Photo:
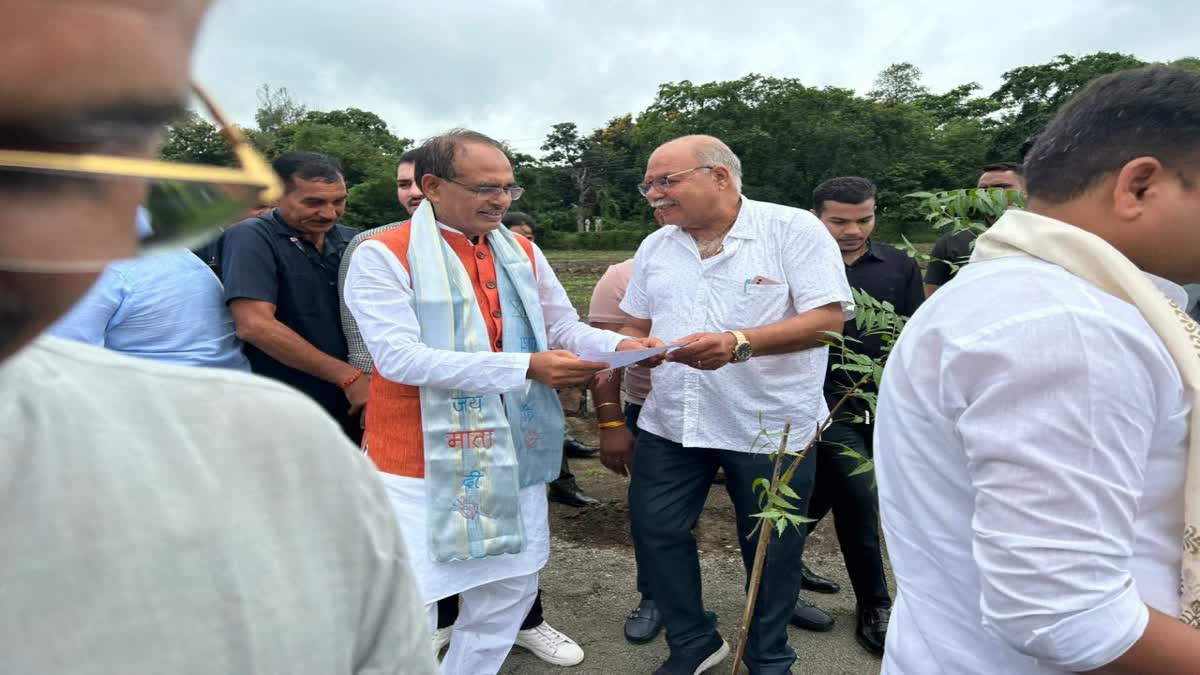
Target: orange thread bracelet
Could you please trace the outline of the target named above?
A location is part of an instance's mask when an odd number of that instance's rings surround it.
[[[623,421],[612,421],[598,424],[598,429],[606,429],[622,427],[627,424]]]

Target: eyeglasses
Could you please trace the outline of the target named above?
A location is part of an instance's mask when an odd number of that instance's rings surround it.
[[[275,203],[282,194],[282,184],[270,165],[248,142],[243,134],[227,120],[202,88],[193,83],[193,91],[216,123],[223,137],[230,146],[239,166],[235,168],[189,164],[115,156],[0,150],[0,171],[20,171],[97,179],[135,179],[149,181],[146,195],[142,203],[152,231],[141,239],[139,255],[163,250],[195,247],[210,238],[224,225],[240,220],[256,205]],[[103,269],[111,260],[34,261],[22,259],[0,259],[0,267],[14,271],[85,272]]]
[[[524,193],[525,189],[518,186],[503,187],[489,186],[475,186],[469,185],[447,178],[438,177],[442,179],[459,186],[474,193],[484,199],[490,199],[498,197],[506,192],[513,202],[518,201]]]
[[[657,178],[652,181],[642,183],[637,186],[641,195],[647,196],[651,189],[656,188],[663,192],[668,190],[675,185],[683,181],[674,178],[702,169],[710,170],[715,167],[709,165],[704,165],[681,171]]]

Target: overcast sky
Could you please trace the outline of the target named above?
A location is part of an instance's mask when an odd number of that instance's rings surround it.
[[[616,116],[644,109],[654,99],[659,83],[688,79],[697,83],[738,78],[752,72],[798,79],[810,86],[836,85],[867,92],[878,72],[892,62],[909,61],[923,69],[925,84],[936,92],[974,80],[990,92],[1009,68],[1048,61],[1058,54],[1118,51],[1155,61],[1200,55],[1200,3],[1195,0],[1013,0],[995,3],[924,0],[924,14],[909,10],[919,3],[890,0],[785,1],[633,0],[435,0],[429,3],[394,0],[218,0],[209,16],[199,47],[196,73],[236,121],[252,124],[256,89],[264,83],[289,89],[296,99],[313,109],[362,108],[381,115],[397,135],[419,139],[454,126],[467,126],[502,139],[524,152],[535,152],[553,123],[572,120],[588,131]]]

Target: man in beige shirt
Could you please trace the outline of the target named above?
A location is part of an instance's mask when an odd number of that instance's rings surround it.
[[[630,461],[637,431],[637,421],[642,406],[650,392],[651,382],[649,369],[634,365],[626,369],[612,371],[611,379],[596,386],[593,391],[597,413],[600,419],[608,419],[623,410],[626,425],[600,429],[600,459],[605,466],[619,473],[627,474],[626,462]],[[588,323],[597,328],[619,331],[629,317],[619,307],[633,274],[633,259],[609,267],[594,288],[589,309]],[[637,589],[642,598],[627,618],[624,625],[624,634],[627,640],[636,644],[648,643],[656,637],[662,629],[662,617],[649,591],[649,586],[638,565]],[[622,410],[620,401],[623,393],[625,402]]]

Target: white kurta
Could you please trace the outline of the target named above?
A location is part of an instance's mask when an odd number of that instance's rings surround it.
[[[353,313],[379,373],[393,381],[417,387],[466,388],[484,394],[502,394],[525,386],[530,354],[510,352],[462,352],[434,349],[420,342],[420,328],[416,317],[410,276],[398,258],[380,241],[366,241],[354,253],[347,276],[344,299]],[[423,479],[383,475],[404,539],[412,548],[413,567],[426,603],[501,579],[531,574],[541,569],[548,559],[549,547],[547,502],[544,485],[532,486],[520,491],[520,510],[525,540],[522,553],[463,561],[436,563],[428,552],[426,492]],[[583,323],[541,251],[535,247],[534,261],[549,348],[576,351],[612,351],[625,338],[613,332],[597,330]],[[464,236],[454,230],[440,226],[454,236]]]
[[[1165,346],[1135,307],[1054,265],[1024,256],[972,263],[918,310],[898,341],[883,376],[875,438],[875,456],[882,520],[899,592],[888,633],[883,672],[892,675],[983,673],[1045,675],[1094,670],[1121,655],[1142,635],[1149,617],[1146,604],[1174,617],[1179,615],[1180,561],[1188,415],[1192,404]],[[1153,278],[1177,302],[1184,302],[1182,288]]]

